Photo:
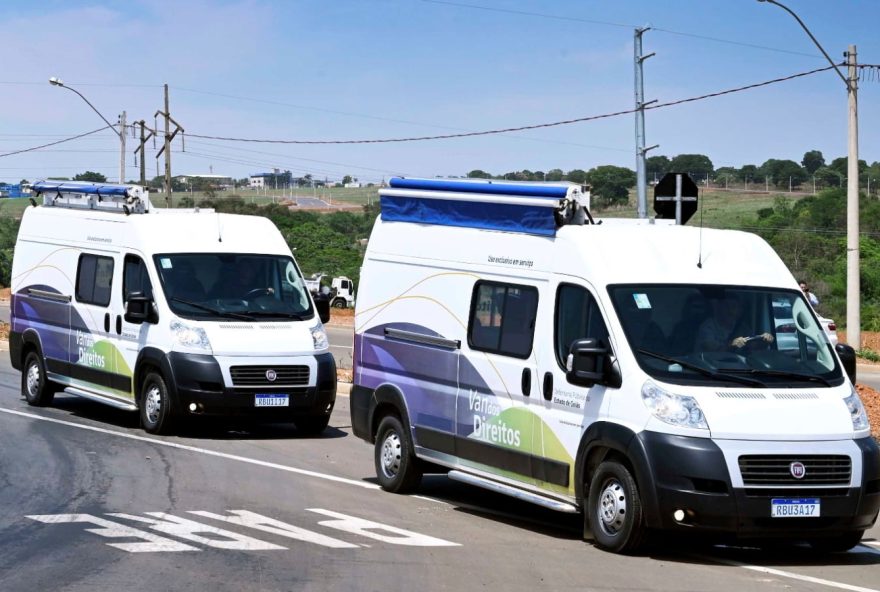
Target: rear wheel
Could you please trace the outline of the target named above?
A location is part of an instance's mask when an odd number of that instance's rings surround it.
[[[863,529],[828,538],[818,538],[809,541],[811,547],[816,551],[822,553],[846,552],[860,543],[864,533]]]
[[[144,379],[142,388],[139,408],[142,427],[147,432],[153,434],[166,434],[170,432],[173,421],[173,411],[171,399],[163,377],[158,372],[149,372]]]
[[[31,351],[26,355],[21,376],[22,384],[22,393],[28,404],[32,406],[46,406],[51,404],[54,398],[55,392],[55,386],[46,377],[45,367],[41,356],[35,351]]]
[[[374,451],[374,458],[377,477],[380,485],[384,490],[394,493],[405,493],[411,491],[417,487],[422,477],[422,472],[418,460],[413,453],[411,443],[400,419],[393,415],[388,415],[381,420],[377,433]]]
[[[342,298],[338,298],[333,301],[332,307],[339,309],[343,309],[346,308],[347,304],[345,300]]]
[[[585,519],[589,520],[590,529],[597,545],[605,550],[618,553],[634,553],[641,547],[645,539],[646,530],[639,491],[636,482],[627,468],[617,461],[606,461],[598,466],[591,482],[587,507],[585,511]]]

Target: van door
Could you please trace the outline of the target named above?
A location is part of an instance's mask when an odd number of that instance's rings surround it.
[[[539,483],[543,488],[574,496],[574,475],[575,457],[583,432],[600,417],[601,411],[608,400],[609,393],[605,386],[585,387],[569,383],[566,377],[566,363],[571,343],[582,338],[593,337],[601,340],[607,347],[611,347],[607,326],[594,294],[583,284],[565,281],[556,283],[553,310],[553,330],[541,335],[542,354],[540,367],[540,401],[543,421],[540,429],[534,434],[536,450],[543,450],[548,460],[567,465],[567,482],[546,481]]]
[[[538,286],[481,280],[476,282],[473,290],[468,328],[468,351],[464,351],[459,365],[459,391],[457,407],[455,454],[463,466],[533,485],[541,465],[532,453],[532,415],[529,408],[534,406],[536,366],[533,348],[539,293]]]
[[[137,385],[133,384],[134,371],[138,355],[142,348],[147,345],[149,332],[154,322],[145,322],[141,324],[130,323],[125,320],[124,316],[129,297],[133,294],[139,294],[153,300],[153,291],[148,269],[146,262],[139,256],[135,254],[126,254],[123,260],[123,267],[121,293],[121,300],[118,307],[114,306],[114,330],[117,334],[116,339],[120,356],[117,363],[117,373],[122,377],[128,377],[130,386],[129,395],[133,399],[137,390]]]
[[[74,385],[104,394],[108,394],[119,385],[116,379],[116,360],[111,305],[114,274],[117,265],[115,255],[111,253],[92,253],[82,252],[78,259],[73,312],[71,316],[70,351],[70,364],[69,375]]]

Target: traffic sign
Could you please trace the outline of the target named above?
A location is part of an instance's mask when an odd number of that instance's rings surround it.
[[[677,195],[680,195],[680,216],[678,220],[680,224],[685,224],[697,210],[698,188],[696,184],[687,173],[667,173],[654,187],[654,209],[659,219],[677,219],[676,208],[678,200]]]

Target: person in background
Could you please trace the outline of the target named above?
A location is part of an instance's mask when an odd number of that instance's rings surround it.
[[[805,282],[801,281],[800,284],[800,288],[806,297],[808,301],[813,308],[817,307],[819,304],[819,300],[817,296],[812,292],[810,290],[808,286]]]

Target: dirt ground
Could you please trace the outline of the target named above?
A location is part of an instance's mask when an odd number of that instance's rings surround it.
[[[861,331],[861,347],[855,349],[869,349],[880,354],[880,332],[872,332]],[[839,342],[844,343],[848,343],[846,339],[846,330],[838,330],[837,333]]]

